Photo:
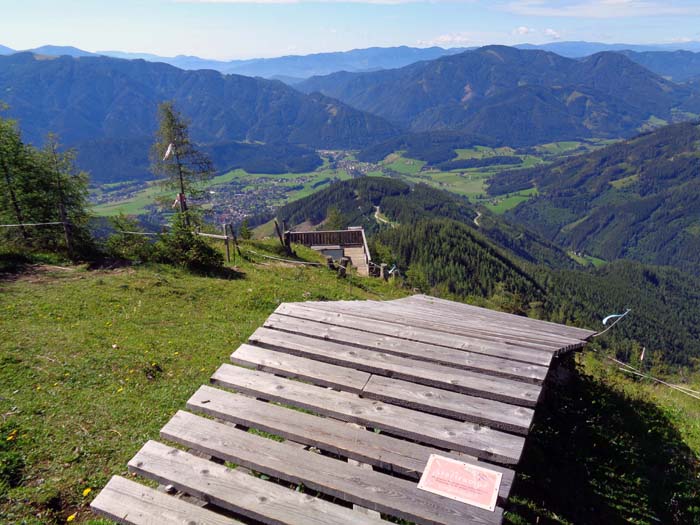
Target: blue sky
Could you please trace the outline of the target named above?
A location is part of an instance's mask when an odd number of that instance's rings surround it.
[[[660,43],[700,40],[700,0],[565,0],[561,1],[539,0],[355,0],[349,1],[259,0],[0,0],[0,43],[16,49],[26,49],[44,44],[73,45],[90,51],[113,50],[154,53],[164,55],[187,54],[219,59],[245,58],[341,50],[364,47],[401,45],[454,47],[490,44],[540,43],[558,40],[579,40],[633,43]]]

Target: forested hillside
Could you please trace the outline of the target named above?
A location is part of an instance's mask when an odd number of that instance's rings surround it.
[[[695,204],[700,196],[700,124],[682,123],[645,134],[626,142],[619,143],[598,151],[564,160],[553,165],[502,173],[491,180],[489,191],[498,194],[536,186],[540,194],[521,204],[508,214],[511,219],[523,223],[556,243],[609,260],[626,258],[654,264],[669,265],[700,275],[700,208]]]
[[[87,152],[92,144],[98,144],[97,152],[112,162],[103,176],[103,162],[94,154],[84,153],[82,168],[90,170],[97,181],[131,180],[146,177],[144,170],[149,151],[137,145],[151,140],[155,130],[157,104],[170,99],[190,121],[193,139],[202,144],[216,146],[216,151],[238,148],[234,143],[253,142],[247,150],[254,150],[259,163],[271,156],[272,149],[261,149],[260,142],[270,145],[293,144],[310,148],[359,148],[396,135],[397,129],[382,119],[354,109],[321,95],[306,96],[280,82],[219,73],[214,71],[184,71],[165,64],[97,57],[43,57],[26,52],[0,57],[0,100],[10,106],[7,115],[19,121],[25,140],[37,144],[41,143],[49,129],[57,133],[65,144]],[[217,159],[219,169],[234,168],[237,156],[229,154]],[[280,152],[286,159],[282,164],[298,162],[295,149]],[[307,149],[300,153],[301,157],[316,155]]]
[[[423,219],[441,218],[455,220],[476,232],[477,237],[485,237],[524,261],[556,267],[572,267],[576,264],[562,250],[538,235],[516,225],[511,224],[484,210],[478,211],[465,199],[451,193],[422,184],[411,186],[404,182],[393,179],[374,177],[364,177],[337,183],[328,188],[310,196],[282,207],[277,211],[277,216],[293,225],[309,222],[316,226],[326,219],[329,209],[336,209],[342,217],[343,226],[362,225],[368,232],[376,232],[386,227],[385,223],[375,215],[380,212],[391,222],[398,225],[413,224]]]
[[[628,136],[652,120],[682,118],[681,111],[700,113],[700,97],[694,89],[665,80],[619,53],[603,52],[578,60],[568,59],[555,54],[536,50],[523,50],[502,46],[489,46],[483,48],[412,65],[399,69],[365,73],[342,72],[322,77],[314,77],[299,85],[299,89],[309,93],[318,91],[343,101],[354,107],[383,117],[414,132],[444,130],[488,136],[512,145],[522,145],[595,136],[604,137]]]
[[[277,215],[293,224],[311,223],[322,229],[329,213],[337,225],[363,225],[368,230],[375,260],[397,265],[410,286],[438,296],[464,299],[513,312],[583,326],[596,327],[606,315],[632,309],[632,314],[606,338],[604,344],[613,346],[625,358],[637,358],[644,346],[656,363],[671,367],[697,365],[700,359],[700,331],[696,322],[700,312],[700,279],[673,269],[623,261],[611,263],[597,269],[579,266],[561,250],[530,231],[483,211],[475,225],[476,212],[468,203],[448,193],[421,185],[412,187],[395,180],[366,177],[336,184],[316,194],[281,208]],[[383,221],[374,214],[382,212]]]

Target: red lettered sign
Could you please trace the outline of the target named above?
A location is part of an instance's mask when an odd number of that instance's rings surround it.
[[[433,454],[430,457],[419,483],[418,488],[487,510],[494,511],[501,481],[502,474],[489,469]]]

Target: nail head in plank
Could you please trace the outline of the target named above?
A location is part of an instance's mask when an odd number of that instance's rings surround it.
[[[113,476],[109,482],[100,492],[90,505],[93,511],[118,523],[132,525],[181,525],[185,524],[208,525],[242,525],[241,522],[186,502],[153,489],[118,476]]]
[[[346,524],[379,525],[381,521],[368,518],[359,519],[351,510],[334,504],[252,476],[243,472],[199,458],[190,453],[153,441],[148,441],[129,463],[130,471],[158,481],[166,480],[180,490],[193,494],[219,507],[264,523],[294,525],[324,525],[328,523]],[[185,420],[200,423],[209,421],[189,414]],[[224,426],[237,438],[249,434]]]
[[[493,513],[419,490],[414,481],[408,481],[377,472],[364,470],[335,459],[305,451],[301,452],[296,449],[291,454],[289,447],[281,443],[248,433],[242,432],[213,421],[180,411],[166,425],[160,432],[164,438],[194,448],[198,448],[214,455],[288,482],[301,483],[312,489],[374,510],[421,524],[462,525],[466,523],[480,524],[501,523],[502,509],[498,508]]]
[[[461,452],[502,463],[514,464],[519,461],[524,444],[523,438],[474,424],[455,421],[438,416],[427,414],[377,401],[362,398],[346,392],[337,392],[255,371],[224,364],[211,376],[214,383],[254,396],[311,410],[317,413],[379,429],[427,444]]]

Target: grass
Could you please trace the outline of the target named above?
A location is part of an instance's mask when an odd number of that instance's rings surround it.
[[[700,402],[668,388],[634,380],[590,351],[580,356],[576,371],[564,366],[570,377],[566,384],[552,385],[538,409],[532,431],[527,442],[506,517],[506,523],[521,525],[534,523],[571,525],[582,523],[620,524],[700,525]],[[693,382],[697,390],[700,379]]]
[[[341,281],[327,269],[294,266],[257,258],[257,262],[237,259],[235,279],[204,278],[162,265],[91,271],[83,267],[55,267],[62,261],[45,257],[44,266],[21,269],[32,261],[24,257],[0,257],[0,269],[9,272],[0,282],[0,450],[0,479],[10,480],[0,487],[0,514],[7,523],[60,524],[76,513],[75,523],[99,523],[88,510],[89,502],[113,474],[126,474],[126,463],[148,439],[157,439],[159,430],[185,402],[282,301],[364,298],[391,299],[406,292],[378,279],[349,278]],[[536,523],[577,524],[581,523],[700,524],[700,403],[664,387],[630,378],[589,352],[581,356],[576,371],[563,365],[558,377],[570,376],[567,383],[552,385],[538,410],[507,510],[506,522],[517,525]],[[244,242],[243,249],[280,256],[279,245],[271,241]],[[302,259],[319,260],[315,252],[299,248]],[[695,377],[687,385],[700,391],[700,378]]]
[[[409,175],[417,174],[425,166],[426,162],[424,161],[403,157],[403,152],[398,152],[389,156],[384,163],[384,167],[399,173]]]
[[[285,198],[272,204],[280,205],[292,200],[300,199],[324,188],[330,183],[330,179],[334,178],[345,180],[351,177],[343,170],[332,170],[321,166],[317,171],[300,173],[264,174],[252,174],[240,169],[233,170],[215,177],[203,185],[202,189],[216,191],[220,187],[235,182],[243,184],[243,190],[250,190],[257,187],[275,184],[288,188],[285,194]],[[119,201],[109,202],[94,206],[93,211],[98,216],[115,216],[121,213],[129,215],[137,215],[145,213],[146,207],[153,204],[156,198],[173,192],[164,191],[156,182],[152,182],[146,187],[135,193],[130,197]],[[297,182],[301,178],[308,179],[302,183]]]
[[[495,197],[483,203],[489,210],[497,214],[502,214],[509,210],[514,208],[521,203],[527,201],[532,196],[537,194],[537,188],[530,188],[530,189],[511,194],[504,196]]]
[[[89,271],[83,267],[35,269],[0,281],[0,438],[0,458],[20,462],[12,468],[20,482],[11,488],[0,484],[0,523],[64,524],[68,516],[77,512],[76,524],[91,519],[88,503],[113,474],[125,474],[127,462],[147,440],[157,438],[159,429],[211,375],[281,302],[324,299],[393,298],[406,293],[379,279],[350,278],[341,281],[330,270],[279,264],[260,258],[257,263],[237,260],[238,279],[221,279],[198,276],[165,266],[134,267],[110,271]],[[251,241],[242,248],[278,255],[277,244],[267,241]],[[304,258],[318,259],[317,253],[301,249]],[[84,489],[93,489],[83,497]]]

